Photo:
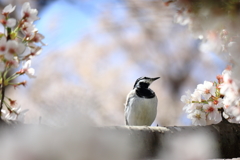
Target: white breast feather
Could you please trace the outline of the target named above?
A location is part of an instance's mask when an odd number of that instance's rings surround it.
[[[132,93],[134,92],[130,92],[128,96],[129,97],[130,95],[130,100],[127,105],[125,109],[125,117],[130,125],[145,125],[149,126],[152,124],[156,117],[157,109],[157,105],[158,101],[156,96],[153,98],[149,99],[145,98],[141,98],[139,97],[135,94]]]

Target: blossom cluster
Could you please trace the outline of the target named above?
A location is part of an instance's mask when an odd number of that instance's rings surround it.
[[[222,75],[217,75],[217,82],[204,81],[204,83],[197,85],[197,87],[192,94],[188,90],[185,95],[181,96],[181,101],[185,103],[183,110],[188,114],[188,118],[192,120],[192,125],[206,125],[219,123],[223,118],[227,119],[230,122],[236,123],[240,123],[240,95],[238,86],[236,82],[232,77],[232,71],[228,68],[222,72]]]
[[[0,22],[4,28],[4,33],[0,33],[0,79],[1,89],[0,116],[3,120],[12,121],[21,119],[22,115],[25,111],[21,111],[21,107],[15,107],[16,103],[16,100],[13,100],[5,95],[5,86],[12,86],[15,88],[21,85],[24,86],[26,85],[26,81],[16,83],[13,80],[22,75],[26,74],[28,77],[33,78],[35,77],[35,70],[31,66],[31,61],[33,57],[40,54],[43,45],[45,45],[42,41],[45,37],[39,33],[37,29],[33,23],[40,18],[37,16],[38,12],[36,9],[32,9],[29,3],[25,2],[22,7],[21,12],[21,18],[18,20],[9,16],[15,9],[17,7],[10,4],[5,7],[0,15]],[[12,76],[8,74],[13,73]]]
[[[174,22],[183,25],[187,25],[190,30],[194,36],[202,40],[202,42],[199,49],[203,52],[208,53],[208,52],[223,53],[230,53],[228,54],[223,54],[223,57],[233,61],[235,57],[231,57],[233,52],[238,55],[238,52],[232,51],[237,47],[233,44],[240,42],[239,32],[238,27],[239,29],[240,24],[238,20],[240,18],[237,9],[239,2],[234,0],[218,1],[210,1],[206,0],[200,1],[173,0],[165,0],[164,4],[167,6],[170,6],[176,11],[174,17]]]

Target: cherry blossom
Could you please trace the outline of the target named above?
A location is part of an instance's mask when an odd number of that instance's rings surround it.
[[[5,36],[3,36],[0,40],[0,55],[4,55],[6,53],[7,47],[7,41]]]
[[[191,103],[193,104],[189,104],[188,107],[183,108],[183,110],[184,110],[188,113],[192,113],[196,110],[202,110],[203,106],[203,104],[199,103]]]
[[[1,15],[0,16],[0,22],[5,26],[10,27],[14,27],[16,24],[16,19],[12,18],[8,18],[8,14],[13,12],[15,9],[15,5],[14,7],[10,4],[6,6],[3,10]]]
[[[2,23],[4,27],[5,26],[10,27],[14,27],[16,24],[16,19],[12,18],[5,19],[7,18],[6,17],[2,15],[0,15],[0,23]]]
[[[226,70],[222,73],[223,77],[223,82],[220,86],[220,93],[226,95],[228,100],[231,102],[233,102],[239,95],[238,91],[239,89],[235,82],[233,80],[231,76],[231,72],[228,70]]]
[[[229,70],[225,70],[222,72],[223,82],[220,86],[221,90],[219,91],[223,94],[225,94],[228,89],[231,88],[231,87],[233,83],[233,81],[231,77],[231,71]]]
[[[2,117],[5,121],[9,122],[14,121],[22,123],[24,122],[25,113],[29,110],[28,109],[22,110],[21,107],[15,107],[17,108],[6,109],[8,110],[4,109],[0,112],[2,112]]]
[[[27,22],[26,22],[22,25],[21,29],[24,34],[25,34],[28,39],[32,39],[34,37],[34,33],[38,30],[34,27],[36,26],[31,23]]]
[[[196,89],[192,95],[189,90],[188,92],[187,90],[186,95],[184,95],[181,97],[181,101],[185,103],[185,105],[183,109],[184,110],[188,113],[190,113],[194,112],[194,110],[198,108],[198,109],[202,108],[202,105],[198,103],[192,103],[195,102],[201,102],[201,95]]]
[[[14,27],[16,24],[16,19],[12,18],[9,18],[6,22],[6,26],[9,27]]]
[[[44,47],[45,46],[47,45],[41,41],[45,38],[42,34],[35,32],[34,36],[30,41],[37,43],[41,43]]]
[[[186,90],[186,95],[181,96],[181,101],[185,103],[187,105],[191,104],[192,102],[191,92],[188,90],[187,92]]]
[[[39,55],[42,51],[42,48],[38,46],[37,47],[31,48],[31,56],[35,56]]]
[[[192,120],[193,125],[198,125],[202,126],[206,125],[206,113],[199,110],[195,110],[194,112],[188,115],[188,118]]]
[[[216,88],[213,84],[213,83],[208,81],[204,81],[204,84],[201,84],[197,85],[197,88],[202,95],[205,99],[209,99],[211,96],[211,95],[215,96]]]
[[[195,104],[191,102],[194,100],[199,100],[200,96],[200,95],[198,96],[196,91],[195,94],[191,94],[189,90],[186,92],[186,95],[183,95],[181,98],[181,100],[184,104],[185,102],[185,105],[183,109],[184,110],[189,113],[191,113],[194,108],[195,108]]]
[[[34,68],[30,68],[31,64],[31,60],[29,60],[25,62],[22,68],[22,71],[23,69],[24,73],[26,73],[26,74],[29,78],[33,78],[37,77],[34,75],[35,71]]]
[[[13,59],[13,57],[22,53],[23,53],[23,52],[25,48],[24,44],[20,43],[19,43],[15,40],[10,40],[8,41],[7,42],[7,51],[5,55],[5,57],[8,61],[9,60]]]
[[[221,122],[222,116],[230,122],[235,123],[240,123],[240,95],[239,88],[236,83],[232,76],[232,72],[230,68],[228,68],[222,72],[222,75],[217,75],[217,82],[204,81],[204,84],[199,84],[195,90],[193,94],[187,93],[187,95],[182,96],[181,99],[185,104],[183,108],[184,111],[189,114],[188,116],[192,121],[194,125],[204,124],[204,120],[206,120],[206,124],[215,124]],[[205,119],[202,116],[203,112],[206,116]],[[203,97],[205,99],[199,99],[199,97]],[[223,113],[219,111],[223,109]],[[196,117],[199,118],[198,122]]]
[[[26,81],[19,82],[17,83],[13,80],[22,75],[26,75],[30,78],[35,78],[35,70],[31,66],[31,59],[37,55],[41,54],[42,46],[45,45],[43,42],[44,37],[33,24],[34,21],[40,19],[37,17],[38,11],[35,9],[31,9],[29,2],[24,2],[21,12],[22,17],[17,23],[16,19],[10,17],[10,13],[12,13],[16,8],[10,4],[3,9],[2,14],[0,14],[0,22],[4,28],[4,33],[0,33],[0,63],[1,81],[4,81],[4,86],[0,88],[4,93],[4,87],[8,86],[12,86],[15,88],[19,86],[26,86]],[[22,121],[24,117],[25,111],[21,111],[20,107],[15,108],[16,100],[12,100],[4,94],[1,96],[4,103],[1,103],[0,108],[1,115],[0,115],[2,119],[8,122],[17,121]],[[21,65],[18,64],[22,64],[22,68],[17,72],[14,71]],[[19,34],[20,31],[24,34]],[[8,99],[8,101],[5,100]]]
[[[6,15],[13,12],[15,10],[16,6],[12,6],[12,4],[7,5],[3,10],[2,13],[4,15]]]
[[[37,17],[38,12],[37,9],[32,9],[29,2],[25,2],[23,5],[21,12],[21,17],[27,21],[31,23],[34,21],[35,21],[39,19],[39,17]]]
[[[218,110],[218,106],[212,103],[212,102],[208,102],[210,103],[203,105],[203,108],[204,110],[207,114],[207,119],[211,120],[212,121],[216,121],[216,123],[218,123],[222,120],[221,115],[221,114]]]

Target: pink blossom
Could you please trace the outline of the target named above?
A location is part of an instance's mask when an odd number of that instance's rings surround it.
[[[46,44],[41,41],[45,38],[42,34],[41,34],[37,32],[35,32],[34,37],[30,40],[36,43],[40,43],[44,46],[46,46]]]
[[[10,13],[14,11],[16,7],[10,4],[3,9],[2,14],[0,14],[0,22],[3,26],[4,33],[0,33],[0,72],[3,73],[4,71],[4,75],[13,74],[6,77],[6,81],[6,86],[13,86],[14,88],[21,85],[26,86],[27,81],[21,81],[23,82],[16,83],[12,81],[20,75],[25,74],[31,78],[35,78],[35,70],[31,66],[31,58],[41,53],[41,46],[38,46],[34,43],[41,43],[42,45],[46,45],[41,41],[45,38],[42,34],[38,33],[38,31],[33,24],[34,21],[40,19],[37,17],[38,11],[35,9],[31,9],[29,2],[24,2],[21,12],[21,18],[17,23],[17,20],[10,17]],[[25,114],[27,110],[22,111],[20,107],[14,107],[16,101],[9,98],[5,96],[4,98],[10,101],[5,103],[1,111],[2,113],[0,118],[8,122],[17,121],[23,121]],[[19,72],[14,72],[14,68],[18,68],[20,63],[23,63],[22,68]],[[23,35],[18,33],[21,31]],[[15,27],[16,23],[19,26]],[[11,81],[13,83],[7,83]]]
[[[191,94],[192,100],[193,101],[201,102],[201,93],[199,91],[195,89],[193,94]]]
[[[186,95],[181,96],[181,101],[187,104],[188,104],[192,103],[191,96],[191,94],[189,90],[187,92],[186,90]]]
[[[10,40],[8,41],[7,42],[7,51],[5,55],[5,57],[8,61],[9,60],[13,59],[13,57],[21,54],[24,52],[25,48],[24,44],[20,43],[15,40]]]
[[[188,115],[188,119],[189,117],[192,121],[192,124],[198,126],[196,125],[205,126],[206,124],[206,113],[199,110],[195,110],[195,112]]]
[[[31,64],[31,60],[29,60],[25,62],[22,68],[29,78],[34,78],[37,77],[33,74],[35,74],[35,70],[32,68],[30,68]]]
[[[28,109],[23,110],[19,107],[15,107],[17,108],[12,108],[11,111],[10,111],[3,109],[1,110],[2,114],[2,118],[6,121],[10,121],[23,123],[24,122],[24,118],[25,114],[28,110]]]
[[[5,15],[13,12],[14,11],[16,6],[13,7],[12,4],[7,5],[4,9],[3,8],[2,14]]]
[[[21,12],[21,17],[31,23],[34,21],[38,20],[40,18],[38,17],[37,16],[38,12],[37,9],[32,9],[29,2],[25,2],[23,5]]]
[[[42,48],[38,46],[33,47],[35,48],[31,48],[30,53],[30,57],[28,58],[31,58],[38,55],[42,52]]]
[[[223,83],[219,86],[220,88],[220,93],[224,95],[223,105],[224,103],[224,105],[229,107],[229,106],[233,105],[234,101],[238,99],[240,95],[239,96],[239,91],[238,91],[239,89],[237,85],[233,79],[231,75],[231,70],[226,70],[228,69],[224,70],[222,74],[223,76]]]
[[[0,15],[0,22],[4,25],[2,26],[13,27],[16,25],[16,19],[12,18],[10,18],[6,19],[6,17],[2,15]]]
[[[211,96],[211,95],[215,96],[216,88],[213,84],[213,83],[208,81],[204,81],[204,84],[201,84],[197,85],[197,88],[198,90],[202,95],[205,99],[206,100],[208,100]]]
[[[196,110],[202,110],[203,106],[203,104],[201,103],[192,103],[186,106],[184,106],[183,110],[184,110],[188,113],[192,113]]]
[[[218,110],[218,106],[213,104],[214,103],[210,102],[207,104],[203,105],[203,108],[204,110],[207,114],[207,118],[210,120],[216,122],[214,123],[219,123],[222,119],[220,112]]]
[[[26,36],[27,37],[30,39],[32,39],[34,36],[34,32],[35,32],[38,30],[34,27],[36,26],[31,23],[27,22],[26,22],[22,25],[21,29],[22,31]]]
[[[7,47],[7,41],[5,36],[3,36],[0,40],[0,55],[4,55],[6,53]]]
[[[232,96],[237,94],[238,92],[238,88],[236,84],[233,80],[231,74],[232,74],[230,70],[224,70],[222,74],[223,76],[223,83],[219,86],[220,88],[220,93],[223,94],[230,94],[228,95],[232,94]]]
[[[184,95],[181,97],[181,101],[185,103],[185,107],[184,105],[183,110],[184,110],[188,113],[191,113],[196,109],[199,104],[197,103],[192,103],[193,100],[198,101],[200,100],[200,95],[196,92],[193,94],[191,94],[189,90],[188,92],[187,90],[186,95]]]

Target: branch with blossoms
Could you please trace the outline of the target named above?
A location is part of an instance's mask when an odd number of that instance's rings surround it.
[[[187,94],[181,97],[181,101],[185,103],[183,110],[188,114],[188,118],[192,119],[192,125],[205,125],[216,124],[220,122],[223,118],[227,120],[232,123],[240,123],[240,92],[235,80],[232,77],[232,73],[230,67],[229,69],[224,70],[222,74],[217,76],[217,82],[204,81],[204,84],[199,84],[195,90],[192,94],[187,90]]]
[[[175,12],[173,22],[183,25],[187,25],[193,36],[201,40],[199,48],[201,52],[206,53],[212,52],[216,53],[231,64],[238,65],[238,61],[237,61],[239,50],[240,36],[239,28],[240,24],[238,20],[240,19],[239,10],[239,1],[233,0],[216,1],[214,0],[203,0],[199,1],[189,0],[163,0],[165,5],[172,8]]]
[[[31,78],[35,78],[35,70],[31,66],[31,61],[33,57],[40,54],[42,48],[45,44],[41,41],[45,37],[39,33],[33,22],[39,19],[38,15],[37,17],[38,12],[36,9],[32,9],[29,3],[25,2],[22,7],[21,12],[21,17],[18,21],[15,19],[10,17],[10,15],[15,9],[17,7],[10,4],[4,8],[0,16],[0,22],[4,28],[4,33],[0,33],[0,83],[1,87],[0,106],[0,119],[7,121],[21,121],[26,110],[22,111],[20,107],[15,107],[16,101],[6,96],[5,91],[5,87],[10,86],[16,88],[19,86],[26,86],[26,81],[16,83],[12,81],[22,75],[26,75]],[[12,75],[7,75],[12,72]],[[17,69],[18,71],[13,73]]]

